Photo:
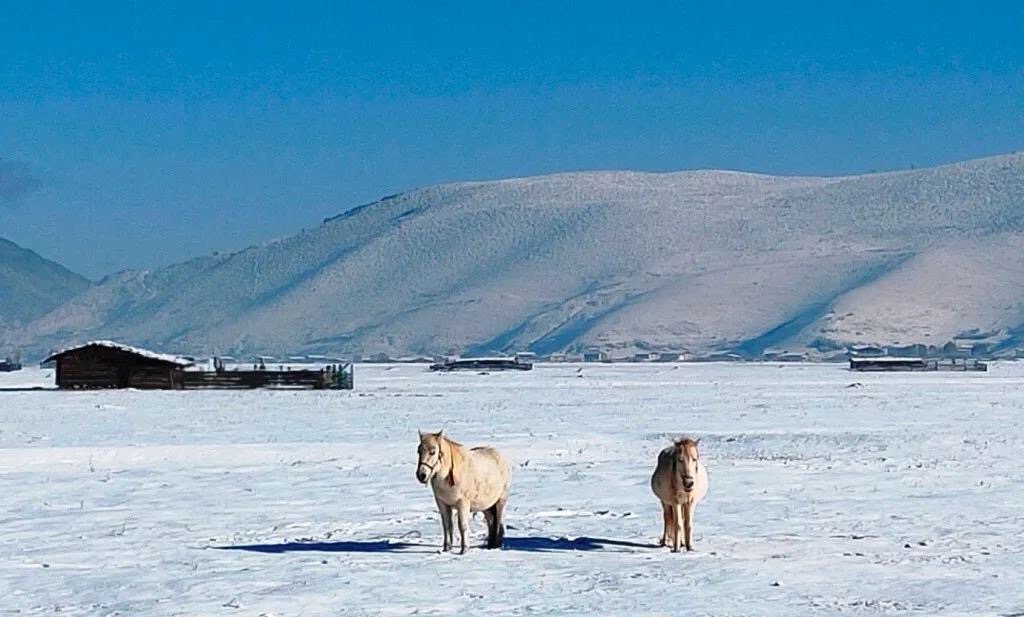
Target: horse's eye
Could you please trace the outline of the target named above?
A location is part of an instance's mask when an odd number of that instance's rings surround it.
[[[432,448],[430,451],[431,456],[432,455],[436,454],[437,450]]]

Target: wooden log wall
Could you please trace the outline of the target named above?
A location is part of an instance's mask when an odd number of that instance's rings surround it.
[[[181,387],[188,389],[249,389],[270,387],[328,389],[353,389],[351,368],[350,364],[342,371],[309,369],[297,370],[262,370],[206,371],[176,371],[175,381],[181,383]]]
[[[69,354],[57,360],[57,384],[59,388],[86,389],[118,388],[167,389],[175,387],[173,375],[177,369],[172,365],[139,358],[116,350],[102,349],[90,349],[82,352]]]

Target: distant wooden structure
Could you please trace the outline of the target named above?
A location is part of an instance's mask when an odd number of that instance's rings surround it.
[[[56,386],[62,389],[107,389],[126,388],[149,389],[250,389],[270,387],[308,388],[317,389],[350,389],[354,387],[352,364],[329,365],[323,368],[290,370],[282,365],[279,370],[267,370],[262,363],[252,370],[228,370],[222,361],[214,359],[215,371],[201,370],[188,358],[158,353],[109,341],[94,341],[55,353],[43,362],[56,364]]]
[[[181,371],[182,387],[186,389],[241,389],[272,388],[354,389],[354,375],[352,363],[330,365],[319,369],[300,369],[292,370],[283,367],[277,370],[262,368],[250,370],[229,370],[224,368],[214,371]]]
[[[445,372],[464,370],[479,370],[492,371],[515,370],[532,370],[534,364],[526,362],[522,362],[515,358],[466,358],[460,359],[449,360],[431,365],[429,370]]]
[[[0,372],[13,372],[21,370],[23,368],[21,363],[17,360],[8,357],[4,360],[0,360]]]
[[[976,360],[964,360],[948,359],[944,360],[936,359],[908,358],[883,356],[884,357],[853,357],[849,358],[850,370],[861,372],[914,372],[947,371],[982,372],[987,371],[987,364]]]
[[[56,386],[62,389],[96,389],[115,388],[170,389],[183,387],[181,376],[183,369],[194,364],[189,360],[171,355],[157,353],[109,341],[95,341],[57,352],[46,359],[43,363],[56,363]]]

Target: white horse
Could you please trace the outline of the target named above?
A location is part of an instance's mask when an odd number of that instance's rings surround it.
[[[451,551],[453,539],[453,510],[458,514],[462,554],[467,550],[469,520],[472,512],[484,511],[488,526],[487,548],[500,548],[503,544],[505,532],[505,510],[510,489],[511,471],[509,464],[495,448],[477,447],[469,449],[445,437],[442,431],[437,433],[420,433],[416,478],[423,484],[430,484],[441,516],[444,537],[442,550]]]
[[[661,541],[662,547],[671,544],[673,552],[678,552],[684,540],[687,551],[692,551],[693,528],[695,507],[705,496],[709,487],[709,482],[706,467],[700,462],[698,448],[699,441],[684,437],[676,440],[673,445],[662,450],[659,454],[656,467],[651,479],[652,490],[662,503],[664,529]],[[680,521],[685,538],[681,538]]]

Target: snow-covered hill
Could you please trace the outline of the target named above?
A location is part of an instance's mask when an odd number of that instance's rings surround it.
[[[434,353],[531,349],[546,352],[595,346],[625,353],[635,349],[734,350],[753,357],[772,347],[825,349],[850,343],[943,343],[963,332],[985,332],[993,342],[1013,345],[1024,321],[1024,155],[1013,154],[929,169],[841,178],[792,178],[717,171],[667,173],[589,172],[487,182],[449,184],[403,193],[347,212],[314,229],[230,255],[207,257],[153,272],[126,272],[113,277],[29,325],[21,342],[38,350],[97,336],[160,348],[204,352]]]
[[[89,281],[65,268],[0,237],[0,343],[5,335],[34,319],[43,316],[85,289],[90,285]]]

